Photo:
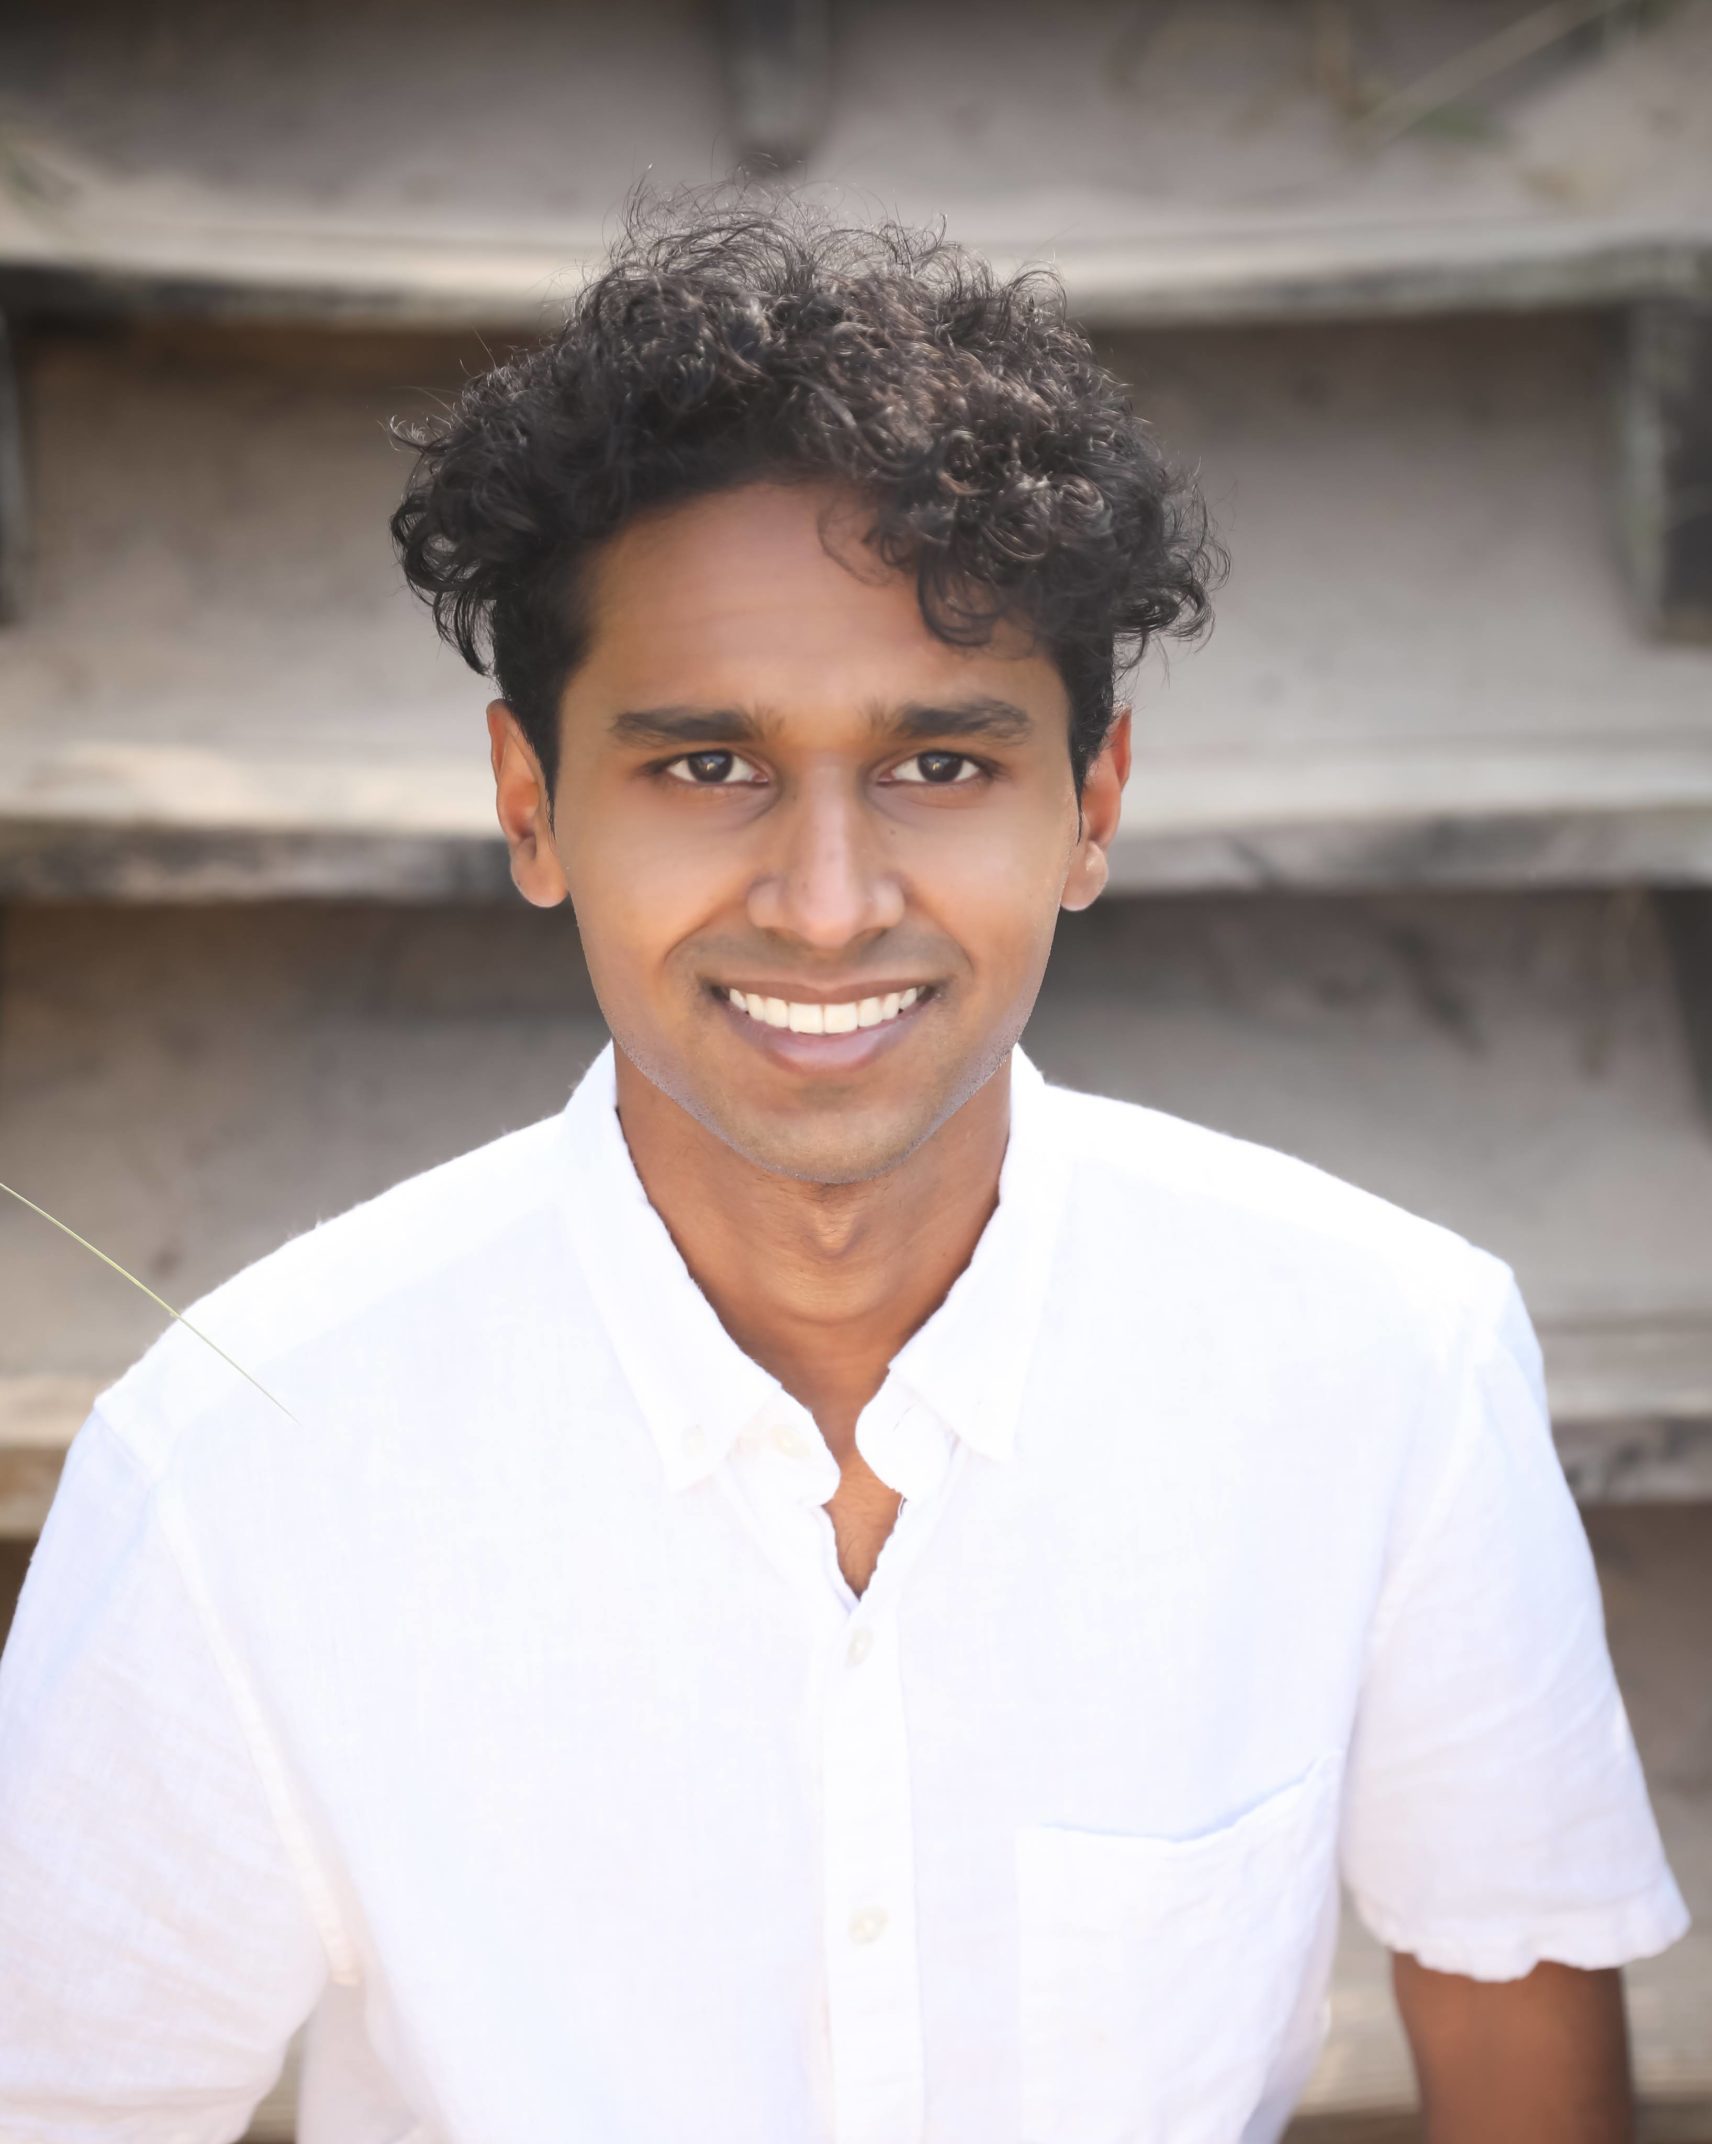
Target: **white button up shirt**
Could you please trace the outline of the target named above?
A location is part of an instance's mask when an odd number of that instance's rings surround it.
[[[1319,2047],[1340,1875],[1376,1935],[1442,1970],[1505,1979],[1546,1958],[1602,1967],[1665,1948],[1686,1926],[1609,1665],[1590,1553],[1549,1439],[1536,1341],[1508,1266],[1456,1236],[1292,1159],[1151,1110],[1049,1087],[1019,1050],[999,1205],[968,1266],[859,1418],[857,1447],[905,1502],[862,1597],[843,1580],[827,1511],[840,1472],[813,1419],[727,1337],[641,1190],[616,1116],[610,1048],[557,1112],[304,1232],[200,1301],[190,1313],[295,1419],[177,1324],[104,1394],[74,1443],[0,1674],[0,2137],[37,2144],[216,2144],[236,2137],[307,2019],[301,2144],[1115,2144],[1255,2144],[1278,2136]]]

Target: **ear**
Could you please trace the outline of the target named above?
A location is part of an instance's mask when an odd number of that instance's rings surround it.
[[[566,900],[568,890],[552,836],[549,796],[538,759],[507,702],[496,699],[486,709],[498,820],[508,846],[513,883],[531,904],[548,908]]]
[[[1079,836],[1067,874],[1060,904],[1067,910],[1078,911],[1090,906],[1108,882],[1109,870],[1108,850],[1119,826],[1122,792],[1129,776],[1131,753],[1131,708],[1126,703],[1117,707],[1103,743],[1085,775],[1079,815]]]

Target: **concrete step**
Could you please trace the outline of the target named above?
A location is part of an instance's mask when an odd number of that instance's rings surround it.
[[[1630,616],[1617,565],[1607,478],[1618,357],[1607,323],[1576,316],[1113,338],[1105,348],[1166,440],[1196,461],[1236,561],[1206,645],[1148,659],[1136,684],[1136,763],[1114,860],[1117,885],[1135,890],[1712,881],[1712,648],[1658,644]],[[398,579],[385,531],[408,465],[383,428],[488,359],[474,340],[178,328],[93,337],[41,332],[20,347],[36,516],[37,567],[0,673],[0,895],[208,901],[295,895],[427,900],[510,898],[481,714],[490,689],[441,647]]]
[[[800,174],[949,227],[1002,259],[1054,260],[1088,317],[1169,322],[1616,302],[1703,287],[1712,222],[1712,137],[1699,87],[1712,61],[1706,11],[1569,6],[1519,19],[1511,0],[1284,10],[1257,0],[1127,14],[1084,0],[1043,13],[1023,0],[995,0],[973,40],[958,8],[880,0],[838,11],[827,66],[799,71],[791,89],[807,112]],[[306,0],[289,13],[93,0],[70,11],[39,0],[10,10],[0,48],[12,182],[0,191],[0,280],[18,303],[73,302],[369,321],[529,324],[598,250],[605,220],[634,176],[693,181],[730,168],[753,140],[752,112],[729,94],[714,12],[681,0],[539,8],[498,0],[476,19],[452,0],[422,0],[403,39],[385,6]]]
[[[1588,1502],[1712,1495],[1712,1139],[1691,1074],[1654,911],[1637,896],[1561,895],[1112,901],[1065,923],[1027,1041],[1051,1077],[1124,1095],[1293,1152],[1454,1227],[1513,1261],[1539,1327],[1565,1460]],[[42,904],[9,911],[0,1000],[0,1177],[74,1227],[179,1307],[288,1236],[419,1169],[555,1109],[605,1036],[569,915],[517,903],[506,909],[285,904],[167,909]],[[26,1533],[38,1523],[61,1453],[95,1393],[164,1327],[164,1313],[35,1215],[0,1198],[0,1528]]]
[[[1605,1325],[1544,1325],[1541,1330],[1557,1445],[1578,1500],[1585,1504],[1712,1498],[1712,1310],[1699,1318],[1662,1326],[1613,1321]],[[0,1374],[0,1538],[31,1539],[46,1516],[66,1449],[117,1366],[103,1374]]]

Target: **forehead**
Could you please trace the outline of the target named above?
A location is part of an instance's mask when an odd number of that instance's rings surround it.
[[[637,705],[715,699],[724,705],[768,703],[783,708],[868,703],[950,689],[1002,693],[1042,712],[1067,705],[1056,665],[1022,628],[1004,621],[985,648],[958,649],[937,637],[923,620],[912,575],[883,565],[860,541],[861,501],[829,485],[765,483],[741,487],[639,516],[601,549],[588,583],[590,644],[572,690]]]

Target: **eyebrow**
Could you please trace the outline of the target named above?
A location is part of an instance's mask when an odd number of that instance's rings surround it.
[[[996,743],[1017,743],[1032,735],[1034,721],[1023,708],[1005,699],[983,696],[942,704],[910,702],[894,709],[870,710],[870,719],[878,730],[889,730],[906,740],[927,737],[980,737]]]
[[[624,711],[612,717],[610,735],[620,741],[656,745],[704,746],[758,741],[761,728],[753,716],[734,709],[705,709],[683,706],[664,706],[650,709]]]
[[[947,703],[909,702],[897,706],[871,705],[866,712],[873,732],[909,741],[932,737],[981,737],[997,743],[1018,743],[1033,733],[1033,720],[1022,707],[1001,698],[979,696]],[[747,710],[670,705],[620,712],[611,719],[610,733],[615,740],[654,746],[704,747],[760,742],[764,724]]]

